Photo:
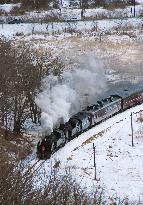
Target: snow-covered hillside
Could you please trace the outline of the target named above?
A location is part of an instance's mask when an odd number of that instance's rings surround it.
[[[63,148],[55,153],[50,160],[45,161],[40,170],[38,176],[40,180],[38,184],[46,183],[47,179],[44,179],[45,173],[51,173],[51,169],[55,171],[53,167],[58,161],[59,167],[55,169],[57,173],[64,172],[65,169],[70,171],[75,178],[79,181],[80,185],[88,187],[89,192],[93,185],[98,186],[104,187],[106,199],[113,196],[123,198],[127,198],[135,204],[140,200],[143,203],[143,158],[143,104],[136,107],[119,114],[86,132],[70,142]],[[93,146],[93,142],[95,146],[97,173],[97,180],[94,180],[95,172],[94,163]],[[131,122],[131,112],[133,113],[134,147],[132,147]]]
[[[34,34],[52,34],[53,32],[58,33],[58,32],[64,34],[65,29],[73,28],[76,32],[81,31],[81,32],[85,32],[96,26],[98,27],[99,32],[104,34],[105,32],[109,32],[116,27],[124,26],[131,25],[135,27],[135,28],[141,26],[143,21],[142,19],[134,18],[135,19],[128,18],[130,19],[113,19],[107,20],[105,19],[96,21],[96,23],[92,21],[85,21],[87,22],[82,21],[75,23],[68,23],[68,24],[63,22],[61,23],[45,23],[41,24],[37,23],[32,23],[14,24],[8,25],[10,24],[4,24],[0,25],[0,36],[4,36],[13,38],[16,34],[17,36],[19,35],[24,37],[24,35],[27,36]],[[62,37],[64,37],[63,34]]]
[[[63,148],[58,151],[52,156],[50,160],[45,161],[44,165],[41,167],[42,173],[41,175],[41,170],[38,175],[40,182],[46,183],[47,179],[44,179],[45,173],[51,173],[52,168],[54,172],[54,168],[55,163],[59,162],[59,168],[56,169],[56,171],[63,172],[68,168],[72,174],[79,182],[84,188],[85,184],[90,190],[94,183],[97,187],[99,185],[104,188],[106,198],[117,196],[121,198],[127,198],[135,204],[140,200],[143,200],[143,168],[143,148],[143,104],[136,107],[119,114],[86,132],[70,142]],[[97,180],[94,180],[95,176],[94,160],[93,149],[93,144],[94,142],[96,153],[96,170]],[[131,111],[133,114],[133,123],[134,147],[132,147],[131,122]]]

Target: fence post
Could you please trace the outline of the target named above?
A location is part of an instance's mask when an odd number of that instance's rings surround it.
[[[132,148],[134,145],[134,139],[133,136],[134,138],[133,133],[133,118],[132,120],[133,116],[132,117],[133,113],[131,111],[131,125],[132,137]]]
[[[94,165],[95,171],[95,175],[94,179],[96,180],[97,179],[96,174],[96,167],[95,154],[95,147],[93,142],[93,146],[94,156]]]

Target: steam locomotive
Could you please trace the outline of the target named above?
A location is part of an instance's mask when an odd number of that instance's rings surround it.
[[[89,106],[84,110],[71,117],[67,123],[63,124],[61,124],[59,128],[54,130],[49,136],[45,136],[42,140],[38,142],[37,147],[37,155],[39,159],[46,159],[50,158],[50,156],[60,148],[64,146],[65,144],[73,139],[85,131],[107,119],[120,112],[121,112],[138,104],[142,104],[143,102],[143,90],[141,89],[140,91],[132,92],[129,95],[127,92],[126,96],[122,96],[117,94],[114,95],[110,95],[110,96],[106,98],[96,102],[96,104]]]

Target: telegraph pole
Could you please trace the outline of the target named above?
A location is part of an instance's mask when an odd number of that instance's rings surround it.
[[[136,16],[135,5],[136,4],[135,0],[133,0],[134,10],[134,18]]]
[[[133,113],[131,111],[131,125],[132,137],[132,148],[134,146],[134,142],[133,133],[133,124],[132,115]]]
[[[95,155],[95,147],[93,142],[93,146],[94,156],[94,165],[95,171],[95,175],[94,179],[96,180],[97,179],[96,176],[96,168]]]

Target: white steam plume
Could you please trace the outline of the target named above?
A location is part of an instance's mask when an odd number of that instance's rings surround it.
[[[45,132],[52,133],[53,128],[57,127],[61,123],[68,121],[71,116],[79,111],[85,107],[89,104],[95,103],[98,96],[104,91],[105,91],[106,85],[104,70],[103,64],[92,55],[88,56],[85,56],[80,59],[79,64],[80,64],[79,68],[74,69],[71,71],[67,71],[62,74],[62,78],[60,78],[60,81],[58,76],[51,76],[53,75],[48,76],[43,80],[42,87],[43,92],[39,93],[37,97],[36,96],[36,101],[37,105],[41,108],[42,112],[41,117],[41,124]]]

